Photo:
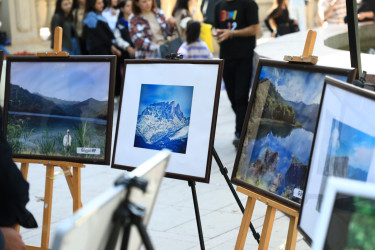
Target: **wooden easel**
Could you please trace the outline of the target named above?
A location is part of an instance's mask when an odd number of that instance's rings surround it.
[[[59,167],[63,170],[73,201],[73,212],[77,211],[78,209],[82,207],[81,196],[81,168],[85,167],[85,165],[78,163],[55,161],[28,159],[14,159],[14,162],[18,162],[21,163],[21,171],[24,177],[27,181],[28,172],[30,163],[42,164],[46,166],[45,193],[44,200],[43,223],[42,228],[41,245],[40,247],[32,246],[26,246],[28,250],[44,249],[43,250],[49,249],[50,230],[51,224],[52,201],[53,189],[53,182],[56,177],[54,173],[54,168]],[[62,27],[56,27],[54,33],[54,47],[53,52],[37,53],[37,56],[42,57],[68,57],[69,53],[62,51]]]
[[[21,170],[23,177],[27,180],[29,164],[32,163],[42,164],[46,166],[46,170],[45,189],[43,219],[41,242],[41,247],[27,246],[27,250],[42,249],[48,249],[50,236],[51,219],[52,205],[53,185],[55,177],[54,172],[54,167],[60,167],[63,171],[73,199],[73,212],[77,211],[78,209],[82,207],[81,196],[81,168],[85,167],[85,165],[78,163],[65,162],[55,161],[39,160],[25,159],[14,159],[14,162],[17,162],[21,163]],[[73,172],[71,169],[72,166]]]
[[[254,209],[256,200],[258,200],[266,204],[267,208],[258,249],[265,250],[263,249],[268,249],[270,239],[275,215],[277,209],[290,216],[290,220],[285,250],[295,249],[297,234],[297,226],[299,215],[299,210],[287,207],[274,200],[268,198],[244,188],[238,186],[236,190],[248,196],[246,205],[240,228],[235,247],[236,250],[243,249],[245,244],[246,238]],[[284,56],[284,60],[297,63],[303,63],[316,64],[318,60],[318,56],[312,56],[317,34],[317,32],[310,30],[308,33],[302,56]]]
[[[317,33],[316,31],[310,30],[309,29],[305,44],[303,52],[304,53],[300,56],[284,56],[284,60],[286,61],[293,62],[305,63],[314,64],[315,66],[316,62],[317,64],[318,58],[317,56],[313,56],[312,54],[315,44]]]
[[[258,200],[266,204],[267,208],[260,240],[258,249],[265,250],[263,249],[268,249],[271,234],[276,211],[277,209],[289,215],[290,215],[290,220],[287,239],[286,246],[287,250],[291,249],[295,249],[297,234],[297,225],[299,214],[298,209],[292,209],[283,205],[278,202],[268,198],[246,189],[239,186],[238,185],[237,190],[238,191],[248,196],[248,197],[245,209],[235,247],[236,250],[245,248],[244,247],[251,219],[254,209],[256,200]]]

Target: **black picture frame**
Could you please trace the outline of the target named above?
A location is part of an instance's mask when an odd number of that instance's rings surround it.
[[[116,56],[81,56],[59,57],[13,56],[7,56],[4,114],[4,132],[12,148],[14,158],[62,161],[90,164],[109,165],[110,161],[114,100],[114,92],[116,61]],[[45,88],[49,83],[52,88]]]
[[[302,198],[301,209],[298,222],[298,229],[304,237],[306,242],[310,245],[315,237],[313,236],[322,212],[322,202],[328,191],[326,191],[327,181],[331,176],[345,180],[351,179],[360,182],[375,182],[375,168],[372,162],[371,154],[375,154],[375,134],[372,133],[373,127],[369,124],[375,124],[371,115],[372,110],[370,105],[375,106],[375,92],[358,87],[330,77],[326,77],[322,95],[322,99],[317,121],[316,131],[311,150],[311,155],[306,183],[305,193]],[[360,152],[360,156],[356,155]]]
[[[132,170],[144,159],[152,156],[160,150],[165,148],[172,151],[171,161],[166,172],[166,177],[183,180],[190,180],[207,183],[209,182],[214,140],[224,61],[219,60],[125,60],[125,73],[121,95],[113,153],[112,168]],[[176,97],[176,93],[189,92],[190,108],[188,131],[181,147],[168,146],[172,139],[168,136],[167,142],[155,141],[145,143],[145,135],[137,132],[141,108],[141,100],[149,94],[167,87],[171,94],[164,98],[157,94],[148,95],[152,98],[169,99],[177,98],[175,109],[179,105],[184,110],[183,105],[178,101],[180,97]],[[155,91],[145,91],[148,87],[153,87]],[[160,125],[154,125],[152,132]],[[192,156],[200,156],[199,160]],[[174,135],[178,133],[173,130]],[[207,97],[203,94],[207,92]],[[172,87],[177,89],[171,90]]]
[[[290,208],[298,209],[304,187],[304,183],[307,172],[307,167],[313,135],[315,130],[316,120],[325,75],[341,76],[348,82],[352,82],[356,69],[346,69],[304,64],[299,64],[267,59],[260,59],[256,72],[242,132],[232,174],[231,181],[235,184],[252,190],[268,198],[273,199]],[[308,111],[309,117],[301,116]]]

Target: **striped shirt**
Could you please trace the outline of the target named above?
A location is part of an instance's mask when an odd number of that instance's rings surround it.
[[[344,17],[347,15],[346,10],[346,0],[319,0],[319,5],[318,3],[319,9],[319,15],[322,20],[329,24],[344,24]],[[333,8],[329,15],[324,19],[324,13],[328,11],[331,8]]]
[[[209,59],[213,58],[213,56],[209,49],[204,41],[203,41],[199,39],[198,40],[192,43],[188,44],[185,42],[181,45],[177,53],[182,54],[184,59]]]

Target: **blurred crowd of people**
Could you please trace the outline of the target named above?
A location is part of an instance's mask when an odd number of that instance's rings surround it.
[[[308,4],[308,0],[282,0],[275,0],[274,4],[265,20],[265,24],[271,33],[272,37],[282,36],[283,35],[306,29],[306,10],[304,6]],[[317,20],[317,26],[323,26],[343,24],[346,22],[347,9],[346,8],[346,0],[319,0],[318,5]],[[374,22],[375,4],[375,0],[361,0],[357,7],[358,11],[358,22],[370,21]]]
[[[189,12],[191,0],[177,0],[171,16],[167,19],[155,0],[73,0],[57,0],[55,11],[51,23],[51,31],[54,31],[55,27],[59,26],[63,28],[63,39],[62,44],[63,50],[68,52],[72,55],[116,55],[122,59],[139,58],[161,58],[159,47],[168,42],[170,38],[176,36],[176,31],[180,34],[184,41],[187,41],[186,33],[187,27],[192,21],[192,13]],[[196,28],[191,28],[190,31],[200,32],[200,22],[193,24]],[[198,41],[199,37],[195,39],[189,39],[188,44]],[[53,46],[54,38],[52,34],[51,47]],[[186,50],[186,43],[184,47]]]

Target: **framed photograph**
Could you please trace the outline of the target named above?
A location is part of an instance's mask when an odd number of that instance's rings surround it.
[[[124,84],[120,102],[118,123],[115,138],[112,167],[122,169],[131,170],[140,164],[143,160],[152,156],[162,149],[168,149],[172,151],[171,160],[166,172],[167,177],[185,180],[193,180],[203,182],[209,181],[217,114],[223,66],[223,60],[125,60],[125,71]]]
[[[334,177],[329,177],[322,205],[322,212],[317,222],[319,230],[316,230],[313,242],[312,250],[331,249],[373,249],[375,244],[375,185],[358,181]]]
[[[239,185],[257,192],[261,195],[275,200],[286,206],[293,208],[299,208],[304,188],[312,144],[325,76],[330,75],[346,81],[352,81],[354,74],[354,69],[342,69],[311,65],[299,64],[261,59],[258,65],[250,100],[248,106],[232,176],[232,182]]]
[[[113,111],[115,68],[115,56],[72,56],[64,58],[20,57],[7,57],[7,65],[4,113],[5,133],[8,141],[12,148],[14,157],[19,158],[76,162],[81,163],[110,164],[111,142]]]
[[[322,210],[322,206],[323,196],[325,192],[328,177],[333,176],[365,182],[375,182],[375,117],[371,115],[375,107],[375,93],[335,79],[327,77],[323,92],[322,101],[317,124],[316,132],[312,148],[312,153],[306,186],[305,193],[303,197],[298,228],[304,235],[308,242],[315,238],[314,235],[317,222]]]

